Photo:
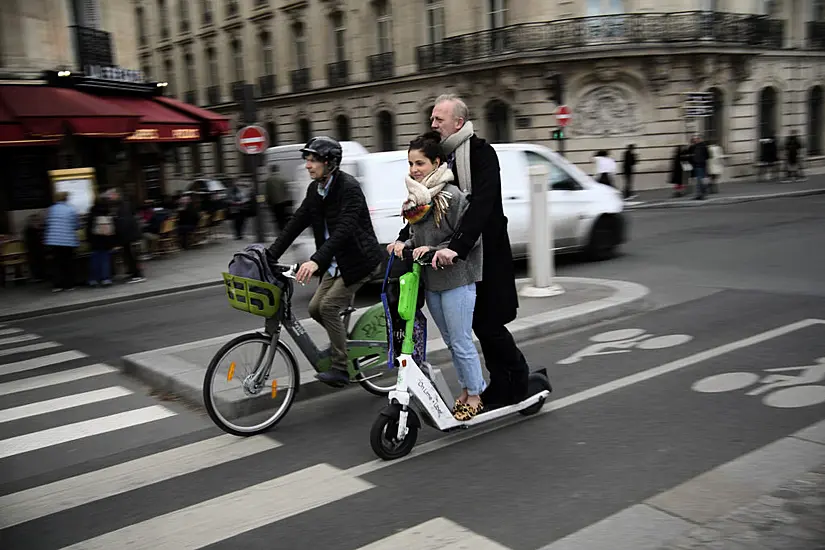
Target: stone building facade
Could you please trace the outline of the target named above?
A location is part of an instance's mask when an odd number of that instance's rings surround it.
[[[617,160],[628,143],[635,143],[640,157],[638,188],[667,186],[674,149],[696,131],[721,144],[728,156],[728,177],[754,174],[759,138],[774,135],[781,141],[794,129],[801,136],[811,163],[823,153],[823,87],[825,83],[825,0],[155,0],[133,0],[139,66],[153,79],[169,81],[169,94],[232,116],[235,126],[241,126],[241,84],[254,83],[259,123],[268,129],[273,145],[303,142],[316,133],[359,141],[372,152],[400,148],[425,128],[434,97],[444,92],[457,92],[466,99],[479,134],[494,142],[530,141],[558,148],[559,142],[550,140],[557,105],[548,94],[548,75],[562,74],[564,83],[563,101],[574,113],[564,146],[566,157],[591,173],[593,152],[607,148]],[[173,170],[186,179],[200,173],[241,173],[243,163],[230,135],[221,144],[205,144],[184,153]],[[685,92],[712,92],[714,115],[703,119],[685,119]]]

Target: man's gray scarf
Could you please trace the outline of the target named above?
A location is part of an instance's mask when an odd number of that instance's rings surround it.
[[[446,154],[449,155],[455,152],[455,165],[457,170],[459,187],[463,191],[469,194],[472,192],[472,187],[470,163],[470,139],[474,133],[474,129],[471,122],[467,121],[459,131],[443,140],[441,144]]]

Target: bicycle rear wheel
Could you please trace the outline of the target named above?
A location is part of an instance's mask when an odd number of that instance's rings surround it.
[[[266,365],[266,375],[258,386],[254,387],[246,380],[265,359],[271,346],[270,336],[259,333],[249,333],[237,337],[226,344],[216,353],[206,370],[203,388],[204,406],[214,423],[228,433],[239,436],[250,436],[264,432],[272,428],[287,414],[294,400],[299,383],[299,372],[296,358],[288,346],[279,340],[270,365]]]

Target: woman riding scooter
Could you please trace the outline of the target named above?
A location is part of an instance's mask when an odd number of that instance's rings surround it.
[[[426,302],[431,315],[451,353],[462,391],[454,406],[454,418],[463,421],[470,420],[484,409],[479,395],[486,387],[481,368],[480,358],[473,341],[472,326],[476,295],[475,284],[483,277],[480,239],[464,262],[437,270],[427,269],[423,278],[426,291]],[[410,225],[410,239],[405,243],[396,243],[392,248],[397,257],[402,257],[404,248],[413,248],[413,258],[417,259],[430,251],[446,247],[459,226],[460,219],[468,205],[468,196],[452,183],[454,176],[446,162],[438,133],[430,132],[418,137],[410,143],[408,154],[410,173],[405,179],[409,195],[402,208],[402,215]]]

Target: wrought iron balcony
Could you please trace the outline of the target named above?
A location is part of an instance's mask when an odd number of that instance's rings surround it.
[[[191,105],[195,105],[197,101],[197,95],[196,91],[192,90],[193,91],[188,91],[184,93],[184,101],[189,104]]]
[[[238,102],[243,102],[244,98],[244,89],[246,82],[244,81],[236,81],[231,83],[231,96],[233,101]]]
[[[110,33],[92,28],[77,26],[72,26],[76,48],[77,62],[80,70],[84,70],[88,65],[97,66],[114,66],[114,52]]]
[[[215,105],[221,103],[221,93],[220,86],[208,86],[207,89],[207,105]]]
[[[261,97],[264,97],[274,95],[276,92],[276,75],[265,75],[259,77],[258,81],[259,89],[259,93]]]
[[[378,54],[372,55],[368,57],[368,63],[370,79],[373,81],[391,78],[394,76],[394,52],[385,52]]]
[[[349,61],[346,60],[336,62],[327,64],[327,73],[328,85],[331,87],[346,86],[349,82]]]
[[[629,47],[662,46],[699,43],[729,47],[779,49],[783,47],[785,21],[759,15],[696,11],[671,13],[641,13],[577,18],[515,25],[447,38],[437,43],[418,47],[416,52],[419,70],[436,70],[451,66],[493,60],[498,56],[530,55],[577,50],[584,48],[625,45]]]
[[[290,72],[292,92],[303,92],[309,90],[310,86],[310,68],[303,68],[301,69],[294,70]]]
[[[825,50],[825,22],[810,21],[812,22],[807,22],[806,37],[806,47],[813,50],[817,50],[821,51]]]

